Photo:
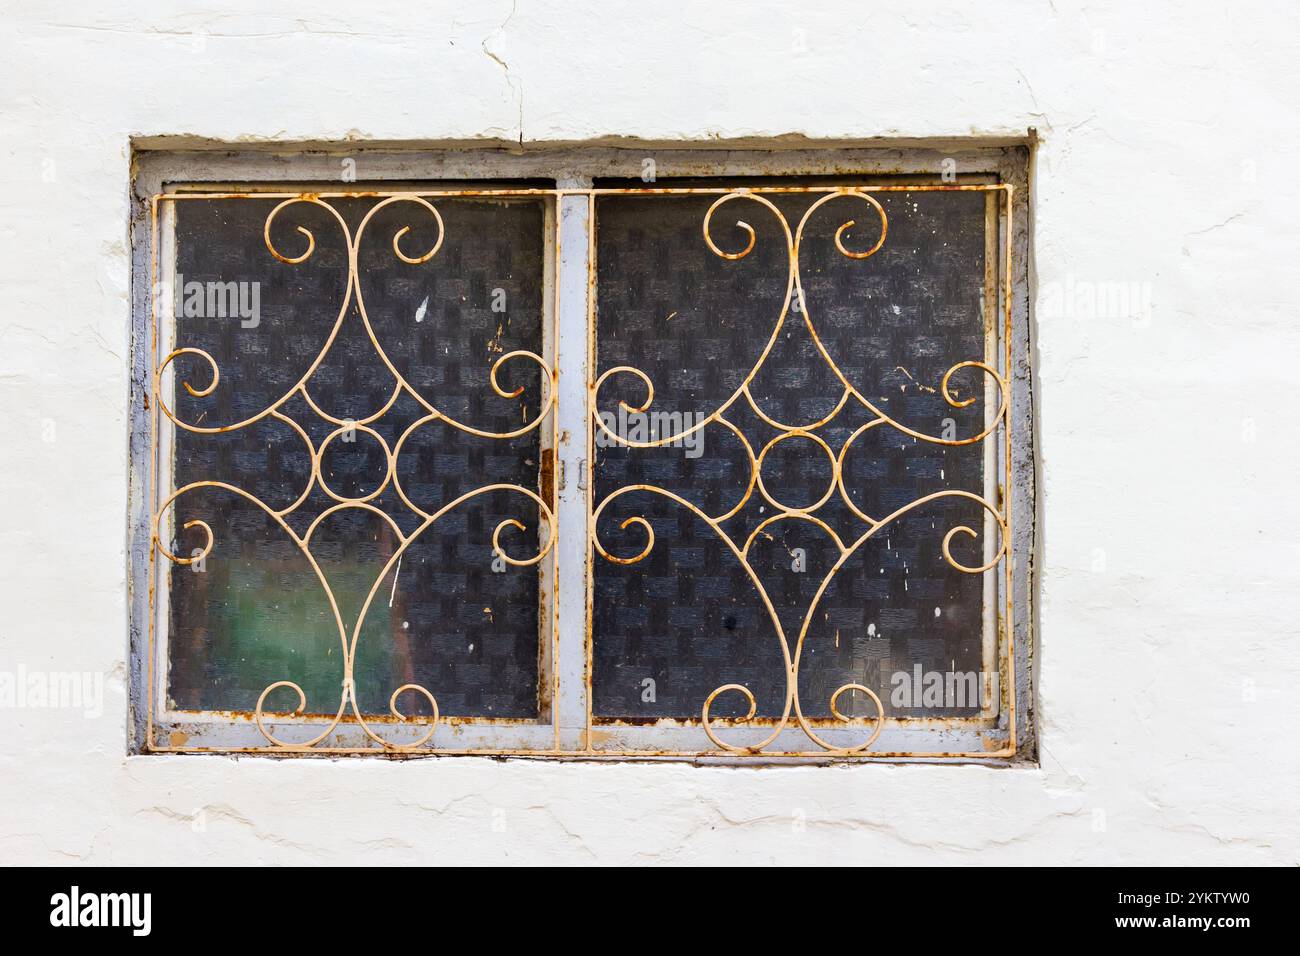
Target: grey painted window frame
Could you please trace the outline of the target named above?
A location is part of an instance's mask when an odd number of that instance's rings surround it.
[[[307,184],[338,189],[344,160],[354,161],[360,183],[382,185],[545,180],[562,189],[587,189],[600,179],[639,179],[645,158],[653,158],[658,182],[677,178],[830,177],[916,176],[935,180],[941,173],[1013,185],[1011,430],[1013,489],[1012,633],[1016,648],[1014,678],[1008,691],[1015,699],[1017,747],[1014,756],[980,760],[987,765],[1036,761],[1034,568],[1038,537],[1030,301],[1032,206],[1030,194],[1033,140],[1030,136],[1002,141],[865,144],[748,144],[726,147],[641,143],[615,146],[536,146],[520,151],[472,145],[449,147],[366,146],[231,148],[150,142],[133,144],[130,225],[132,251],[128,591],[131,693],[127,739],[130,752],[147,752],[148,631],[152,494],[149,464],[153,455],[147,399],[151,388],[150,323],[150,206],[152,197],[176,185]],[[561,548],[586,552],[587,376],[587,198],[568,194],[557,199],[562,249],[555,271],[561,294],[557,349],[559,430],[570,437],[556,449],[557,515]],[[585,687],[586,557],[559,561],[555,618],[559,633],[559,749],[578,751],[587,743],[588,720]],[[978,753],[987,749],[1006,713],[992,719],[888,723],[875,747],[852,760],[967,762],[978,756],[908,758],[900,753]],[[441,748],[543,750],[556,743],[550,720],[533,727],[457,727],[459,742],[437,741]],[[646,751],[680,748],[686,734],[703,739],[699,726],[668,721],[659,726],[602,728],[611,749],[623,746]],[[266,744],[253,726],[215,719],[198,726],[154,727],[187,738],[199,733],[204,747],[219,751]],[[836,756],[790,758],[759,756],[703,758],[708,762],[772,763],[841,760]],[[574,752],[560,759],[638,759]],[[845,746],[862,732],[844,731]]]

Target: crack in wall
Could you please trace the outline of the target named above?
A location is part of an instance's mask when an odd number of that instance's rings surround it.
[[[524,95],[522,81],[516,81],[506,60],[489,46],[495,36],[500,36],[504,42],[505,31],[517,12],[517,0],[513,0],[510,12],[501,24],[484,38],[481,44],[483,53],[502,68],[506,81],[517,104],[518,115],[517,130],[517,141],[522,149],[524,139],[523,115],[524,111]]]

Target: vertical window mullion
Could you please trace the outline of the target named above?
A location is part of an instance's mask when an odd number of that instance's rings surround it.
[[[572,750],[586,748],[588,719],[587,667],[589,533],[588,529],[588,496],[591,454],[588,416],[589,340],[589,289],[588,276],[592,221],[589,196],[569,193],[558,198],[557,315],[558,424],[557,473],[558,566],[556,603],[556,749]],[[591,182],[585,180],[560,180],[560,188],[588,188]]]

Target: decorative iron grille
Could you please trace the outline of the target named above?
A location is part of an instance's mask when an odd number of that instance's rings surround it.
[[[151,750],[636,757],[1002,757],[1015,753],[1010,427],[1012,186],[984,184],[440,190],[318,193],[170,192],[153,198],[153,547],[151,557],[148,742]],[[215,520],[185,509],[199,492],[223,495],[263,521],[248,546],[277,534],[329,606],[324,670],[293,660],[307,679],[274,678],[242,707],[247,679],[224,700],[201,670],[185,678],[186,655],[221,653],[210,632],[193,624],[203,600],[177,572],[213,556]],[[207,348],[174,340],[184,324],[164,321],[180,263],[204,270],[204,255],[220,259],[211,275],[228,279],[231,262],[259,258],[293,276],[316,263],[324,274],[288,285],[329,329],[318,348],[293,340],[305,372],[219,404],[229,420],[210,423],[223,380],[220,360]],[[948,654],[978,653],[1000,690],[954,717],[884,704],[882,673],[855,679],[884,640],[852,610],[882,593],[880,584],[836,594],[844,569],[883,538],[907,535],[903,591],[911,560],[928,568],[917,595],[943,595],[963,618],[946,645],[912,610],[893,607],[886,627],[911,628],[927,663]],[[889,358],[889,342],[851,363],[836,353],[882,322],[868,301],[826,310],[836,331],[828,337],[815,289],[845,290],[871,279],[872,261],[899,241],[898,264],[926,245],[938,259],[929,276],[899,274],[900,288],[940,284],[962,256],[943,239],[945,207],[921,204],[965,197],[979,247],[977,328],[955,322],[947,341],[974,353],[942,357],[943,334],[928,336],[925,352],[941,371],[934,385]],[[506,348],[504,327],[477,357],[440,317],[458,295],[467,252],[450,237],[504,235],[497,261],[523,242],[495,214],[533,204],[533,217],[516,232],[541,246],[518,256],[527,326],[517,347]],[[204,445],[274,422],[298,447],[270,449],[306,474],[278,476],[279,500],[202,472],[220,458]],[[415,313],[423,345],[460,359],[456,378],[390,354],[385,337],[417,338],[374,310],[375,287],[404,288],[448,255],[455,255]],[[367,617],[402,600],[432,600],[449,643],[471,633],[510,650],[476,671],[425,635],[401,636],[396,612],[376,635]],[[831,554],[825,568],[778,592],[757,554],[793,525],[820,535]],[[346,514],[378,523],[345,601],[318,554],[329,522]],[[939,731],[963,720],[995,729],[980,751],[872,749],[887,723]],[[450,524],[449,541],[427,561],[467,573],[451,583],[430,570],[414,597],[398,585],[403,559]],[[366,648],[401,639],[407,673],[422,653],[440,685],[367,672]],[[654,365],[682,386],[687,416],[630,433],[625,420],[660,410]],[[346,376],[322,374],[337,350],[371,400],[354,416],[339,413],[327,396],[347,392]],[[184,253],[177,208],[206,209],[212,229],[236,235],[229,247],[204,244],[201,221]],[[561,616],[555,591],[573,564],[586,584],[586,621]],[[365,436],[361,488],[343,488],[331,451]],[[688,466],[639,460],[708,436],[725,447]],[[434,427],[480,446],[414,454],[411,449]],[[950,410],[941,427],[919,427],[906,411],[917,400]],[[287,563],[261,575],[258,600],[305,587],[279,578]],[[562,375],[586,380],[586,408],[557,403]],[[896,470],[883,497],[866,502],[854,476],[877,478]],[[510,584],[500,605],[482,600],[492,563]],[[899,409],[862,378],[874,370],[897,381]],[[647,330],[625,305],[664,305],[662,322]],[[238,729],[219,744],[192,731],[214,718]],[[580,495],[586,528],[565,517],[556,495]],[[410,490],[447,471],[436,507]],[[672,677],[617,683],[646,662]],[[260,456],[243,458],[254,483],[274,472]],[[638,711],[626,689],[650,681],[649,707]],[[965,506],[966,518],[938,528],[939,507]],[[224,585],[232,603],[248,595],[247,579],[231,576]],[[916,316],[901,316],[893,336],[919,336]],[[454,542],[476,527],[488,540],[475,551]],[[772,296],[766,319],[748,296],[759,286]],[[564,456],[582,438],[562,422],[585,422],[584,454]],[[863,273],[827,279],[832,258]],[[472,631],[501,615],[511,633]],[[940,570],[976,583],[937,586]],[[563,347],[580,328],[586,354]],[[876,307],[907,294],[881,287]],[[743,328],[717,318],[733,305]],[[335,699],[323,708],[318,699],[334,680]],[[842,654],[821,650],[828,629]],[[831,386],[822,396],[809,384],[819,375]],[[704,633],[721,619],[731,635]],[[666,626],[686,632],[665,646]],[[684,590],[704,611],[683,609]],[[647,259],[647,236],[664,239]]]

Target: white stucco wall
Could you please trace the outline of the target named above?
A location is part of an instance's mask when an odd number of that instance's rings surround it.
[[[7,2],[0,13],[0,460],[0,667],[106,672],[104,718],[55,709],[0,709],[0,860],[42,862],[352,862],[550,861],[1236,863],[1300,863],[1300,762],[1292,723],[1300,670],[1300,561],[1293,398],[1300,338],[1297,310],[1300,15],[1293,3],[911,3],[635,2],[365,3],[319,0],[291,14],[258,0],[136,1],[119,5]],[[1029,126],[1041,135],[1036,170],[1037,369],[1043,509],[1038,648],[1041,768],[884,766],[736,769],[449,759],[410,762],[134,757],[125,754],[129,158],[131,137],[181,135],[232,141],[685,139],[1023,136]],[[1150,315],[1086,318],[1046,314],[1042,295],[1072,281],[1149,283]]]

